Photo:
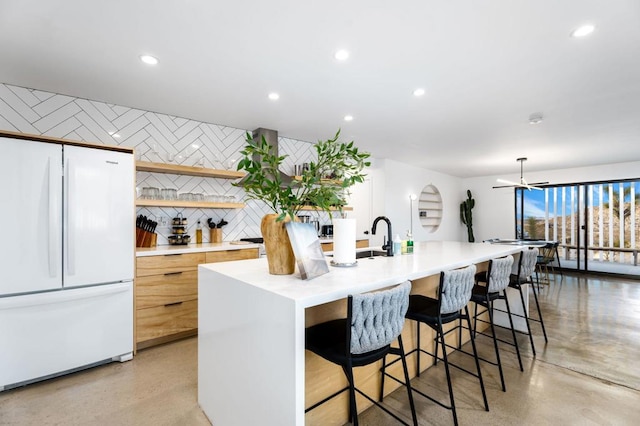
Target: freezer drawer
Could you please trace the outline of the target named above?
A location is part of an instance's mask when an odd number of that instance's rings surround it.
[[[129,355],[133,350],[133,289],[131,281],[123,283],[19,296],[0,298],[0,340],[2,347],[0,354],[0,390],[11,388],[16,384],[58,374],[92,364],[111,360],[122,355]]]

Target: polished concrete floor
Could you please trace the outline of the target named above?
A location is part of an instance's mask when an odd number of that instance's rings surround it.
[[[476,379],[458,371],[452,372],[460,425],[634,425],[640,423],[640,282],[598,277],[566,276],[542,289],[541,300],[550,341],[545,347],[540,330],[535,328],[537,356],[533,357],[525,335],[519,339],[523,352],[524,372],[519,372],[513,348],[502,346],[507,392],[501,392],[497,368],[486,364],[482,366],[491,410],[485,413]],[[0,425],[209,425],[208,420],[197,405],[197,339],[193,338],[142,351],[131,362],[110,364],[67,376],[0,393]],[[452,425],[450,412],[416,395],[416,402],[420,425]],[[444,370],[439,365],[413,381],[414,385],[446,401]],[[381,410],[373,408],[360,415],[361,425],[393,425],[398,424]],[[388,407],[406,413],[406,393],[399,390],[384,400]],[[478,341],[481,352],[489,356],[492,352],[489,339],[480,337]],[[460,363],[469,362],[463,355],[452,355]]]

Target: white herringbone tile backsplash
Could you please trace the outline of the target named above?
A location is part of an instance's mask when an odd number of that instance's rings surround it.
[[[135,148],[136,158],[145,161],[191,165],[222,169],[235,169],[240,156],[239,152],[245,144],[245,130],[196,121],[178,117],[5,84],[0,84],[0,129],[35,134],[108,145],[120,145]],[[203,225],[203,241],[208,243],[207,218],[211,218],[217,222],[223,218],[230,223],[223,228],[223,240],[260,236],[260,220],[269,210],[262,202],[248,201],[243,209],[138,208],[136,212],[161,222],[174,217],[180,213],[188,219],[189,227],[188,233],[194,238],[197,220],[201,220]],[[231,185],[232,180],[137,172],[137,187],[152,186],[162,188],[176,188],[179,193],[186,192],[237,196],[238,201],[244,199],[244,191]],[[312,143],[279,137],[280,155],[288,155],[283,165],[283,172],[292,174],[294,165],[310,161],[316,156]],[[167,237],[171,232],[171,227],[158,227],[158,244],[167,244]],[[321,224],[329,223],[328,216],[318,213]]]

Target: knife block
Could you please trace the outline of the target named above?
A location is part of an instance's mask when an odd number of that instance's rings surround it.
[[[136,227],[136,247],[155,247],[157,244],[157,234],[146,231]]]
[[[221,243],[222,241],[222,229],[220,228],[211,228],[210,231],[210,243]]]

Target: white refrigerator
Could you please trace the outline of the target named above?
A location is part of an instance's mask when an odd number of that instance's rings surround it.
[[[131,153],[105,149],[0,137],[0,223],[2,227],[0,250],[0,391],[110,361],[125,361],[132,358],[133,334],[134,217],[134,159]]]

